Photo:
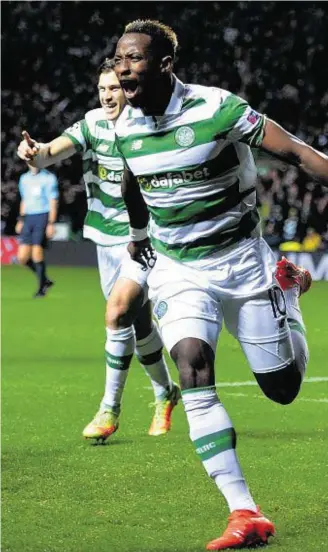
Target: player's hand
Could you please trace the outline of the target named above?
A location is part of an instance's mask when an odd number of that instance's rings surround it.
[[[39,153],[40,147],[38,143],[30,137],[29,133],[25,129],[22,133],[23,139],[20,143],[18,147],[17,152],[18,156],[23,160],[27,162],[32,161],[34,157]]]
[[[46,229],[46,235],[47,239],[52,239],[54,235],[55,231],[54,225],[48,223]]]
[[[155,265],[156,259],[156,253],[151,244],[149,238],[147,238],[144,240],[135,242],[133,241],[128,244],[128,251],[132,259],[142,265],[144,271],[151,268]]]
[[[20,234],[22,230],[23,226],[23,221],[19,220],[16,224],[15,229],[16,234]]]

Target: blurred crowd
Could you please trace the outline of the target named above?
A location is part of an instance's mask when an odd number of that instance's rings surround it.
[[[327,53],[328,4],[321,2],[103,2],[25,2],[3,2],[2,9],[2,228],[8,234],[13,232],[19,205],[17,187],[18,177],[26,169],[15,154],[23,129],[27,129],[33,138],[45,142],[52,139],[73,123],[83,118],[85,111],[98,107],[96,71],[103,58],[113,54],[115,45],[127,22],[139,17],[149,17],[164,21],[175,29],[180,41],[176,73],[184,81],[226,88],[246,98],[253,107],[273,118],[287,129],[322,151],[328,153],[328,72]],[[270,244],[311,241],[317,233],[321,248],[327,247],[327,192],[293,168],[289,169],[267,160],[260,164],[259,204],[264,220],[264,231]],[[86,207],[80,160],[77,156],[54,168],[60,183],[60,220],[70,220],[73,233],[78,234],[82,227]]]

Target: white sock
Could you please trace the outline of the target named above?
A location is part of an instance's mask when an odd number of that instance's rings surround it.
[[[209,476],[214,479],[217,486],[227,501],[230,511],[241,509],[256,511],[256,505],[251,495],[241,470],[235,449],[235,433],[230,419],[223,405],[219,401],[216,391],[214,387],[199,388],[182,391],[182,398],[190,428],[190,437],[203,464]]]
[[[168,393],[172,388],[172,380],[165,360],[162,352],[163,344],[157,328],[154,324],[151,333],[143,339],[136,342],[136,350],[139,361],[143,366],[151,381],[156,400],[161,399],[166,397]],[[151,354],[153,358],[151,365],[149,362],[149,357]],[[153,362],[155,353],[156,362]]]
[[[298,296],[300,287],[296,286],[285,291],[284,294],[286,303],[287,321],[290,328],[292,342],[294,350],[296,365],[301,374],[303,380],[305,374],[306,368],[309,358],[309,352],[305,335],[305,327],[300,309]]]
[[[107,337],[105,346],[106,362],[106,374],[105,393],[101,403],[101,409],[110,408],[119,413],[122,394],[124,389],[129,367],[133,354],[135,346],[135,336],[132,326],[124,329],[112,330],[106,327],[106,333]]]

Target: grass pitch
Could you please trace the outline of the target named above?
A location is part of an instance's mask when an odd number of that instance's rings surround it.
[[[81,431],[97,410],[104,384],[104,306],[96,269],[50,268],[49,273],[57,283],[45,299],[32,300],[31,296],[36,287],[33,275],[21,267],[3,267],[2,272],[2,480],[3,496],[2,519],[2,552],[201,552],[207,541],[220,535],[226,524],[227,508],[214,483],[208,479],[190,444],[185,416],[181,404],[174,410],[172,431],[166,436],[154,438],[146,435],[153,414],[149,404],[153,399],[149,381],[136,361],[132,364],[124,397],[120,430],[103,446],[93,446],[81,438]],[[249,485],[262,510],[275,522],[277,534],[267,552],[326,552],[328,548],[328,482],[327,459],[328,392],[327,371],[328,345],[328,324],[325,309],[328,293],[328,283],[319,282],[301,299],[311,354],[307,377],[327,380],[306,383],[294,404],[284,407],[272,403],[263,397],[256,386],[226,386],[221,388],[220,396],[233,420],[238,436],[238,453]],[[217,357],[217,378],[219,382],[245,382],[253,379],[236,342],[223,332]],[[170,363],[172,375],[177,380],[176,368]]]

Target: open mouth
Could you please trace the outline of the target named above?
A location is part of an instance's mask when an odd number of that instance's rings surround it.
[[[138,87],[138,83],[136,79],[133,79],[129,80],[121,80],[120,83],[126,97],[129,99],[135,96],[137,92]]]

